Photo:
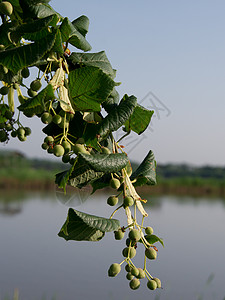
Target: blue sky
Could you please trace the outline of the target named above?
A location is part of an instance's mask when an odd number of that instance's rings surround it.
[[[159,163],[175,162],[180,163],[219,165],[225,165],[225,145],[224,136],[225,120],[224,116],[225,110],[225,22],[224,14],[225,1],[195,1],[126,1],[95,1],[51,0],[51,4],[58,12],[72,20],[83,14],[90,18],[90,28],[86,38],[92,46],[92,52],[105,51],[112,65],[117,71],[116,80],[122,83],[118,90],[121,96],[125,93],[136,96],[142,105],[148,107],[157,106],[157,112],[149,129],[145,132],[143,137],[133,134],[129,140],[124,143],[131,158],[140,162],[149,149],[153,150]],[[49,158],[50,155],[43,151],[40,147],[44,135],[40,133],[41,127],[40,121],[27,119],[24,123],[33,126],[34,133],[25,144],[14,141],[9,143],[9,148],[18,148],[30,156]]]

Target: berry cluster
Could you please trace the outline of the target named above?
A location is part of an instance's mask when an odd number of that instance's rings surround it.
[[[126,247],[122,250],[122,254],[125,258],[120,264],[114,263],[110,266],[108,272],[108,276],[113,277],[117,276],[120,273],[122,264],[126,262],[125,269],[127,273],[126,278],[130,281],[129,285],[132,290],[137,290],[140,286],[140,279],[147,278],[147,286],[150,290],[154,290],[157,288],[161,288],[161,283],[160,279],[152,276],[148,271],[146,267],[146,263],[147,259],[152,260],[157,259],[157,249],[154,245],[148,246],[146,245],[144,239],[144,236],[142,236],[142,231],[137,229],[130,229],[128,236],[126,240]],[[144,268],[137,268],[132,260],[136,255],[137,243],[145,245],[145,252]],[[125,228],[120,228],[119,230],[114,232],[115,238],[116,240],[120,240],[124,237],[125,233]],[[153,231],[152,227],[145,227],[145,231],[146,235],[152,235]]]

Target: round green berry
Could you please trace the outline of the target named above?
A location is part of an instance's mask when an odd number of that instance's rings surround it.
[[[68,154],[64,154],[62,157],[62,161],[63,163],[67,163],[70,162],[70,155]]]
[[[133,205],[134,203],[133,197],[129,196],[126,196],[124,199],[124,203],[123,201],[124,207],[128,207]]]
[[[11,120],[13,116],[14,113],[9,110],[5,111],[5,117],[9,120]]]
[[[22,142],[26,141],[27,139],[27,137],[22,135],[18,135],[18,139]]]
[[[0,14],[1,14],[9,16],[11,15],[13,11],[13,7],[11,3],[7,1],[4,1],[0,3]]]
[[[9,88],[7,86],[3,86],[2,88],[1,86],[0,93],[2,95],[7,95],[9,91]]]
[[[15,130],[14,129],[11,133],[11,135],[13,138],[17,137],[17,131]]]
[[[116,263],[112,264],[108,270],[108,276],[113,277],[117,276],[121,270],[121,268],[120,264]]]
[[[44,142],[48,144],[52,144],[54,142],[54,138],[51,136],[47,136],[46,138],[45,136]]]
[[[140,231],[136,229],[132,229],[131,231],[130,229],[129,235],[128,235],[130,239],[130,240],[135,241],[139,241],[141,237],[141,235]]]
[[[139,272],[138,268],[134,267],[131,269],[131,274],[135,276],[136,278],[139,274]]]
[[[31,129],[28,127],[24,127],[25,132],[25,136],[29,136],[31,133]]]
[[[55,145],[53,149],[53,152],[55,156],[59,157],[63,156],[65,151],[63,146],[61,145]]]
[[[37,94],[37,92],[32,90],[33,89],[28,89],[27,93],[30,98],[31,96],[31,98],[36,96]]]
[[[153,260],[157,258],[157,252],[152,248],[150,247],[145,250],[145,255],[148,259]]]
[[[41,87],[42,85],[40,80],[39,79],[35,79],[37,80],[32,81],[30,85],[30,89],[37,92]]]
[[[135,277],[130,273],[132,272],[128,272],[126,276],[126,278],[129,280],[131,280]]]
[[[130,288],[133,290],[135,290],[139,288],[140,287],[140,283],[139,279],[135,278],[131,280],[129,284]]]
[[[155,278],[152,279],[157,283],[157,288],[161,288],[161,280],[160,279],[155,277]]]
[[[139,273],[137,277],[138,279],[142,279],[145,278],[145,271],[143,269],[139,268],[138,267]]]
[[[113,177],[110,181],[110,186],[114,189],[118,189],[119,188],[121,183],[120,182],[118,179],[114,178]]]
[[[23,78],[28,78],[30,76],[30,72],[28,68],[24,68],[23,70],[22,68],[21,74]]]
[[[155,290],[157,288],[157,284],[156,281],[152,280],[149,280],[147,283],[147,287],[151,290]]]
[[[41,120],[44,124],[48,124],[51,123],[52,119],[52,115],[50,113],[46,112],[44,112],[41,116]]]
[[[71,151],[71,145],[68,141],[64,141],[63,140],[62,145],[65,151],[65,153],[67,153]]]
[[[47,150],[49,148],[48,144],[44,142],[44,144],[43,142],[41,146],[43,150]]]
[[[13,128],[12,124],[11,123],[7,123],[5,126],[5,128],[7,131],[11,131]]]
[[[120,229],[118,231],[114,231],[114,236],[116,240],[119,240],[123,239],[125,233]]]
[[[129,254],[129,258],[131,258],[135,257],[136,253],[136,249],[132,247],[127,247],[123,249],[122,254],[124,257],[128,257]]]
[[[110,196],[107,200],[107,204],[111,206],[113,206],[117,205],[118,201],[118,197],[114,196]]]
[[[17,129],[17,133],[18,137],[21,136],[25,136],[25,129],[22,127],[21,127]]]
[[[62,120],[62,117],[61,116],[56,114],[56,115],[53,116],[52,121],[56,124],[60,124]]]
[[[126,272],[131,272],[132,267],[131,267],[128,263],[125,267]]]
[[[1,142],[5,142],[7,139],[7,134],[4,130],[0,130],[0,140]]]
[[[153,228],[151,227],[147,227],[145,228],[145,232],[148,236],[149,235],[153,234]]]

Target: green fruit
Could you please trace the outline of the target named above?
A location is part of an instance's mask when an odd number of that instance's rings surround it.
[[[134,277],[129,271],[126,276],[126,277],[128,280],[132,280]]]
[[[9,88],[5,86],[3,86],[2,88],[1,86],[0,93],[2,95],[7,95],[9,91]]]
[[[24,68],[23,70],[22,68],[21,74],[23,78],[28,78],[30,76],[30,72],[28,68]]]
[[[6,47],[2,44],[0,44],[0,51],[4,50],[5,48]]]
[[[7,134],[4,130],[0,130],[0,140],[1,142],[5,142],[7,139]]]
[[[4,75],[5,73],[5,76],[8,72],[8,68],[6,66],[2,66],[2,71]]]
[[[53,154],[54,153],[53,148],[53,146],[49,146],[49,149],[48,147],[47,151],[49,154]]]
[[[142,279],[145,278],[145,271],[143,269],[139,268],[138,267],[139,273],[137,277],[138,279]]]
[[[108,271],[108,276],[113,277],[117,276],[121,270],[121,268],[120,264],[116,263],[115,263],[111,265]]]
[[[119,240],[123,239],[125,233],[120,229],[118,231],[114,231],[114,236],[116,240]]]
[[[76,144],[73,146],[73,150],[75,154],[78,154],[80,152],[85,154],[90,153],[84,148],[86,147],[82,144]]]
[[[13,11],[13,7],[11,3],[6,1],[5,1],[1,3],[0,4],[0,14],[6,15],[9,16],[11,15]]]
[[[31,133],[31,129],[28,127],[24,127],[25,132],[25,136],[29,136]]]
[[[153,279],[157,284],[157,288],[161,288],[161,280],[158,278],[153,278]]]
[[[71,145],[68,141],[64,141],[63,140],[62,145],[65,151],[65,153],[67,153],[71,151]]]
[[[8,131],[11,131],[13,128],[12,124],[8,123],[5,125],[5,129]]]
[[[37,94],[37,92],[32,90],[33,89],[28,89],[28,91],[27,92],[29,97],[31,97],[31,98],[36,96]]]
[[[9,110],[5,111],[5,117],[9,120],[11,120],[13,116],[14,113]]]
[[[118,189],[119,188],[121,183],[120,182],[118,179],[114,178],[113,177],[110,181],[110,186],[114,189]]]
[[[136,243],[135,241],[131,241],[128,237],[126,240],[126,246],[129,247],[129,246],[133,247]]]
[[[39,79],[35,79],[37,80],[32,81],[30,85],[30,89],[37,92],[41,87],[42,85],[40,80]]]
[[[61,116],[59,115],[54,115],[52,119],[52,121],[56,124],[60,124],[62,120]]]
[[[135,241],[139,241],[141,237],[141,235],[140,231],[136,229],[132,229],[131,231],[130,229],[129,235],[128,235],[130,239],[130,240]]]
[[[153,260],[157,258],[157,252],[152,248],[150,247],[145,250],[145,255],[148,259]]]
[[[128,272],[131,272],[132,267],[128,264],[125,266],[125,270]]]
[[[68,154],[66,154],[62,156],[62,161],[63,163],[67,163],[70,162],[70,155]]]
[[[47,150],[49,148],[48,144],[44,142],[44,144],[43,142],[41,146],[43,150]]]
[[[17,129],[17,135],[20,136],[25,136],[25,129],[21,127]]]
[[[128,248],[130,247],[127,247],[123,249],[122,254],[124,257],[128,257],[129,254],[129,258],[131,258],[135,257],[136,253],[136,249],[132,247]]]
[[[140,283],[139,279],[135,278],[131,280],[129,284],[130,288],[133,290],[135,290],[139,288],[140,287]]]
[[[11,136],[14,138],[17,137],[17,131],[15,130],[11,132]]]
[[[47,136],[46,138],[45,136],[44,142],[48,144],[48,145],[53,143],[54,142],[54,138],[51,136]]]
[[[138,268],[134,267],[133,267],[131,271],[131,274],[136,277],[139,275],[139,271]]]
[[[153,228],[151,227],[147,227],[145,228],[145,232],[148,236],[149,235],[153,234]]]
[[[113,206],[117,205],[118,201],[118,197],[114,196],[110,196],[107,200],[107,204],[111,206]]]
[[[103,147],[100,149],[102,149],[102,153],[107,154],[111,154],[111,151],[106,147],[101,146]]]
[[[18,139],[22,142],[27,140],[27,137],[26,136],[18,135]]]
[[[52,119],[52,115],[50,113],[46,112],[44,112],[41,116],[41,120],[44,124],[48,124],[51,123]]]
[[[132,197],[131,196],[127,196],[124,198],[123,205],[124,203],[124,207],[128,207],[133,205],[134,203],[134,201]]]
[[[63,156],[65,151],[63,146],[61,145],[55,145],[53,149],[53,152],[55,156],[59,157]]]
[[[156,281],[152,280],[149,280],[147,283],[147,287],[151,290],[155,290],[157,288],[157,284]]]

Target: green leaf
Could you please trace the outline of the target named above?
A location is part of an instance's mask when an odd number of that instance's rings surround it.
[[[73,26],[85,37],[88,31],[89,27],[89,18],[86,16],[83,15],[79,17],[73,21],[72,22]]]
[[[151,149],[143,161],[137,169],[131,176],[131,180],[135,180],[136,178],[136,182],[134,182],[134,186],[141,186],[146,184],[149,185],[155,185],[156,183],[156,164],[153,152],[152,153]]]
[[[69,20],[68,18],[64,18],[62,23],[60,26],[60,31],[62,35],[62,38],[63,42],[68,42],[77,48],[83,50],[83,51],[87,51],[91,50],[91,46],[90,45],[85,38],[76,28]]]
[[[23,15],[25,19],[45,18],[45,17],[56,14],[59,18],[63,18],[47,3],[34,3],[33,1],[27,0],[20,0],[20,5],[23,11]],[[43,0],[42,2],[44,2]],[[45,2],[47,2],[46,0]]]
[[[69,82],[70,96],[72,97],[74,106],[75,106],[76,110],[83,111],[100,111],[100,104],[106,100],[112,91],[115,85],[114,81],[112,79],[99,69],[95,67],[85,67],[74,70],[69,73]]]
[[[45,36],[49,34],[49,30],[48,27],[51,26],[55,26],[58,20],[59,20],[57,16],[58,15],[52,15],[41,19],[40,19],[28,22],[13,28],[11,28],[11,31],[21,37],[22,36],[27,40],[35,41],[45,37]]]
[[[106,174],[104,175],[100,178],[91,182],[91,185],[93,189],[92,192],[93,195],[95,191],[99,189],[102,189],[109,186],[110,181],[112,177],[111,178],[111,174]]]
[[[100,69],[107,74],[114,78],[115,73],[104,51],[100,51],[102,52],[94,53],[75,53],[73,52],[68,59],[68,61],[75,65],[77,64],[81,65],[90,66],[96,67]]]
[[[105,232],[109,232],[117,230],[120,226],[119,220],[113,219],[108,219],[92,215],[87,214],[70,208],[68,212],[67,220],[62,227],[58,235],[66,240],[85,241],[98,241],[103,238]]]
[[[151,234],[152,235],[145,235],[145,239],[149,242],[147,243],[153,244],[157,242],[160,242],[164,248],[164,243],[162,239],[155,235]]]
[[[99,125],[99,129],[98,131],[100,136],[103,137],[107,136],[109,133],[117,130],[129,119],[133,112],[135,107],[137,104],[137,100],[135,96],[131,96],[129,97],[125,95],[118,106],[117,106],[112,110],[109,113],[103,120]]]
[[[29,66],[34,65],[46,54],[46,52],[51,50],[55,43],[57,33],[53,33],[55,34],[50,34],[41,40],[34,43],[7,50],[3,51],[0,52],[0,63],[4,66],[16,73],[20,70],[24,68]]]
[[[50,84],[40,92],[34,97],[26,101],[18,107],[19,110],[24,112],[29,111],[29,113],[33,113],[38,114],[42,113],[46,108],[45,104],[46,104],[47,101],[54,99],[55,95],[51,84],[50,86]]]
[[[94,170],[98,172],[111,173],[117,172],[124,168],[127,165],[128,161],[127,155],[123,153],[107,154],[95,154],[91,155],[80,153],[79,155],[82,160],[87,164]]]
[[[112,92],[105,102],[102,103],[102,106],[106,111],[108,113],[113,110],[114,110],[117,105],[118,105],[120,98],[119,99],[119,94],[115,88],[115,86]]]
[[[129,119],[125,124],[125,128],[128,133],[131,129],[132,130],[138,134],[140,134],[139,135],[145,131],[149,124],[151,120],[151,118],[154,112],[147,109],[138,104],[137,105],[135,108],[133,113]]]

